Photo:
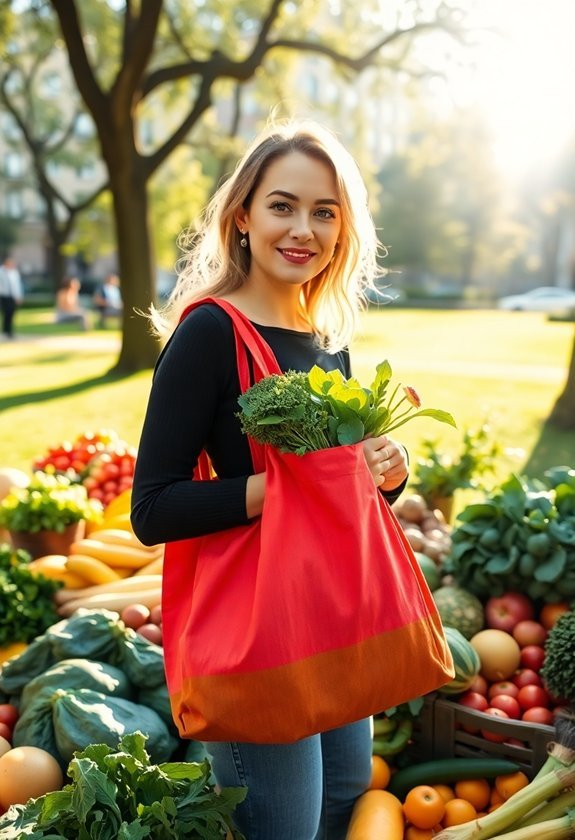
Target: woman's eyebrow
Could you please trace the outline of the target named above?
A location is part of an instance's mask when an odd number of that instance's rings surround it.
[[[281,190],[274,190],[266,195],[266,198],[270,197],[274,195],[278,195],[289,199],[295,201],[299,201],[299,197],[287,191]],[[339,206],[339,202],[337,199],[329,198],[315,200],[315,205],[332,205]]]

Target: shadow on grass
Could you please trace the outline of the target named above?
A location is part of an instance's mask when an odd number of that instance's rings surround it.
[[[23,392],[0,398],[0,411],[36,403],[40,403],[74,395],[126,379],[128,375],[112,372],[59,387],[52,387],[43,391]]]
[[[561,430],[547,422],[542,426],[540,435],[523,468],[522,473],[533,478],[540,478],[545,470],[553,466],[567,465],[573,468],[575,464],[575,432]]]

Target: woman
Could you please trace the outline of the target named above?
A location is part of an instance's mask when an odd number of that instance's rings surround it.
[[[210,296],[227,300],[250,320],[273,351],[282,370],[309,370],[314,364],[351,375],[347,347],[353,335],[364,290],[377,275],[377,237],[367,206],[366,190],[354,161],[333,136],[314,124],[302,123],[269,130],[257,139],[209,205],[198,236],[193,240],[179,281],[163,313],[153,311],[152,318],[159,335],[170,338],[157,364],[139,449],[133,491],[132,523],[140,539],[148,544],[185,539],[245,524],[262,513],[266,474],[253,474],[248,444],[237,419],[239,387],[232,326],[227,315],[214,304],[202,304],[177,323],[188,303]],[[206,745],[217,781],[221,786],[248,785],[248,796],[235,812],[236,824],[249,840],[338,840],[344,838],[353,803],[369,784],[371,759],[371,721],[367,719],[292,743],[277,745],[213,742]],[[407,479],[406,450],[387,436],[364,440],[363,453],[376,486],[392,501],[398,496]],[[207,449],[219,480],[212,482],[190,481],[200,450]]]

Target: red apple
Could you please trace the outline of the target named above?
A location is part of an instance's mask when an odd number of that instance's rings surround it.
[[[527,685],[520,688],[517,698],[518,703],[524,711],[537,706],[548,707],[549,701],[549,697],[546,691],[542,686],[532,685]]]
[[[536,621],[532,620],[524,620],[517,623],[513,629],[512,633],[521,648],[531,645],[537,645],[542,646],[547,638],[547,631],[543,625]]]
[[[508,592],[500,596],[494,596],[488,599],[485,605],[485,618],[487,627],[511,632],[519,621],[534,619],[534,608],[532,602],[526,595],[516,592]]]
[[[510,718],[517,719],[521,718],[522,710],[516,698],[507,694],[500,694],[493,697],[490,702],[491,704],[491,708],[499,709],[505,712]]]
[[[488,690],[488,697],[491,699],[496,696],[504,694],[516,698],[520,689],[512,681],[506,680],[496,682],[491,685]]]
[[[554,712],[547,708],[540,706],[534,706],[524,711],[524,712],[521,718],[523,721],[553,726],[554,722]]]
[[[545,657],[545,651],[543,647],[538,645],[527,645],[521,649],[521,656],[520,663],[522,667],[530,669],[539,672],[543,664]]]
[[[507,737],[487,729],[482,729],[481,732],[482,736],[487,740],[497,743],[503,743]],[[508,715],[504,710],[491,707],[485,711],[485,714],[502,719],[509,719]]]
[[[542,680],[539,674],[535,670],[528,668],[523,668],[518,670],[511,680],[520,688],[526,685],[533,685],[542,686]]]

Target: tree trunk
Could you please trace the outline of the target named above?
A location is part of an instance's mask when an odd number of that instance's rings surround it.
[[[572,350],[567,379],[563,391],[557,400],[548,419],[549,423],[561,429],[568,431],[575,431],[575,337]]]
[[[124,309],[122,327],[122,346],[116,363],[110,372],[125,375],[153,367],[158,356],[160,345],[150,332],[148,319],[138,312],[146,312],[150,304],[156,301],[156,267],[150,230],[147,174],[143,170],[144,163],[138,154],[133,139],[133,132],[126,131],[124,125],[110,131],[103,144],[103,152],[109,172],[115,224],[118,265]]]

